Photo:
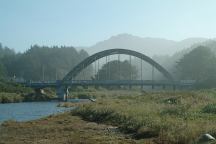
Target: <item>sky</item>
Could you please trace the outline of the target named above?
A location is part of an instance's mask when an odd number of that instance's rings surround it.
[[[216,0],[0,0],[0,43],[21,52],[30,48],[30,46],[35,44],[52,46],[55,45],[82,46],[90,46],[100,41],[107,39],[112,36],[117,34],[126,33],[142,37],[153,37],[162,38],[179,41],[191,37],[195,37],[216,38]]]

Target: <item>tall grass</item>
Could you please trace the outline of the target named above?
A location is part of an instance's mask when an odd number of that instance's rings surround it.
[[[110,92],[100,92],[96,95],[97,99],[97,103],[82,105],[75,110],[73,114],[82,116],[83,118],[91,121],[95,121],[99,123],[105,123],[115,125],[119,127],[122,131],[133,134],[135,138],[155,138],[158,144],[164,141],[168,143],[185,144],[196,143],[199,137],[200,136],[205,133],[209,133],[215,136],[216,130],[216,115],[211,113],[205,113],[203,109],[210,104],[216,103],[216,99],[215,90],[201,90],[203,91],[179,92],[158,92],[150,93],[128,92],[116,92],[118,93]]]
[[[24,98],[20,95],[15,93],[9,93],[1,92],[0,95],[0,103],[11,103],[18,102],[22,102]]]

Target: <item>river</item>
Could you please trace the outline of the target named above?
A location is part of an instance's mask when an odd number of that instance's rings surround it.
[[[66,111],[72,109],[70,108],[58,107],[56,106],[60,103],[58,102],[25,102],[21,103],[14,103],[0,104],[0,123],[7,120],[25,121],[37,119],[50,115],[55,114]]]

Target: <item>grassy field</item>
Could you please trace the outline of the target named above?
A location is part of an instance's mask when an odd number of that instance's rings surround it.
[[[114,125],[120,128],[122,132],[132,134],[132,137],[136,139],[152,139],[152,143],[164,143],[185,144],[196,143],[201,135],[205,133],[209,133],[215,137],[216,137],[216,91],[212,89],[213,90],[203,90],[186,92],[160,92],[148,93],[144,92],[128,91],[118,91],[92,92],[88,92],[88,95],[93,95],[97,97],[97,102],[80,106],[72,114],[78,115],[87,120],[96,122],[100,123],[104,123]]]
[[[19,122],[11,121],[5,122],[1,125],[0,130],[0,144],[101,144],[99,143],[108,144],[117,144],[115,143],[124,144],[134,144],[137,142],[128,136],[122,134],[117,131],[111,126],[102,124],[98,124],[93,122],[87,122],[76,116],[72,116],[70,112],[54,116],[49,116],[49,117],[38,120],[27,122]]]
[[[158,144],[193,144],[198,143],[201,135],[208,133],[215,137],[216,137],[216,90],[213,89],[209,90],[189,91],[151,92],[129,91],[109,91],[104,89],[99,91],[91,90],[83,90],[72,93],[72,97],[84,96],[97,98],[97,102],[78,104],[71,104],[71,106],[77,106],[77,108],[69,113],[33,121],[20,123],[14,122],[4,122],[0,128],[0,143],[12,143],[16,140],[16,143],[135,143]],[[111,126],[115,128],[115,129],[108,130]],[[64,104],[69,107],[70,103]]]

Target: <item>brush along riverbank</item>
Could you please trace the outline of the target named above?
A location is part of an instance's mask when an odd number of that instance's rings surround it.
[[[44,93],[37,93],[32,89],[27,87],[23,87],[23,86],[13,82],[11,82],[0,80],[0,104],[3,103],[10,103],[27,102],[44,101],[49,101],[55,98],[55,94],[56,95],[54,90],[49,88],[44,89]]]
[[[115,127],[109,125],[99,124],[92,122],[82,120],[80,117],[74,116],[70,113],[60,114],[55,116],[51,116],[38,120],[31,121],[27,122],[22,122],[8,121],[3,123],[0,127],[0,143],[3,144],[101,144],[99,143],[108,144],[117,144],[115,143],[124,144],[134,144],[137,142],[129,137],[131,136],[124,135],[118,131]]]
[[[3,123],[0,129],[0,143],[82,143],[136,143],[159,144],[193,144],[198,143],[201,135],[208,133],[215,137],[216,137],[216,90],[213,89],[209,90],[172,92],[150,92],[128,91],[110,91],[106,90],[94,91],[81,91],[73,94],[77,96],[82,95],[94,96],[97,100],[94,102],[78,104],[76,109],[72,110],[71,112],[38,120],[20,123],[11,121]],[[70,103],[66,103],[67,107],[70,106]]]
[[[73,114],[80,116],[86,120],[106,124],[117,126],[122,132],[131,134],[134,139],[151,139],[151,143],[190,144],[198,143],[199,139],[202,134],[208,133],[215,137],[216,137],[216,92],[213,88],[212,90],[206,90],[178,92],[163,92],[145,93],[124,91],[112,92],[108,91],[95,93],[88,93],[88,95],[95,95],[97,98],[97,102],[82,105],[73,111]]]

